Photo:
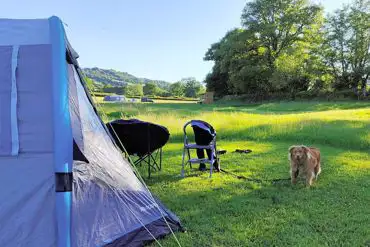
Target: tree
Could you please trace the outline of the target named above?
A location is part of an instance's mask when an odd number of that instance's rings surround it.
[[[121,87],[117,86],[105,85],[103,88],[103,92],[108,93],[118,94],[120,95],[124,94],[124,88],[122,85]]]
[[[331,69],[331,72],[335,79],[334,87],[338,89],[347,88],[352,88],[356,93],[359,86],[362,89],[364,94],[366,93],[366,82],[369,77],[370,59],[370,0],[355,0],[352,6],[346,5],[328,17],[326,41],[324,48],[324,57],[327,64]]]
[[[158,86],[154,83],[152,82],[148,82],[150,83],[145,84],[143,88],[143,91],[144,95],[157,95],[157,94],[159,90]]]
[[[160,88],[158,92],[157,93],[158,96],[164,97],[168,97],[172,96],[172,94],[166,90]]]
[[[184,82],[183,84],[180,80],[180,82],[177,82],[170,85],[170,89],[169,89],[171,94],[174,96],[180,97],[184,96],[185,87]]]
[[[181,80],[185,85],[184,93],[186,97],[193,98],[194,98],[198,97],[200,92],[202,88],[202,87],[201,83],[196,80],[195,78],[191,77],[187,78],[185,78]]]
[[[322,9],[317,5],[311,4],[306,0],[255,0],[246,4],[242,14],[242,21],[244,28],[255,36],[255,40],[259,45],[261,47],[265,48],[264,52],[265,52],[270,69],[274,69],[274,62],[281,54],[297,42],[305,39],[308,33],[312,33],[312,30],[318,23],[322,14]]]
[[[212,71],[206,76],[206,83],[208,91],[214,91],[216,96],[222,96],[228,94],[245,94],[265,97],[273,93],[283,94],[288,93],[294,98],[298,92],[309,91],[313,95],[321,90],[329,90],[333,87],[337,89],[352,88],[356,93],[360,88],[365,96],[366,92],[366,83],[370,76],[370,0],[354,0],[353,5],[346,5],[325,20],[322,7],[311,3],[307,0],[252,0],[246,4],[242,14],[242,28],[231,30],[218,42],[211,45],[205,55],[204,60],[215,62]]]
[[[237,65],[239,60],[242,59],[242,53],[247,50],[244,40],[240,38],[240,34],[244,32],[242,29],[235,29],[226,33],[226,34],[219,42],[212,44],[208,51],[206,53],[204,59],[206,61],[214,61],[214,65],[211,73],[208,74],[206,78],[206,85],[208,90],[214,92],[216,96],[222,96],[233,92],[232,87],[233,82],[229,80],[232,75],[233,77],[234,69],[239,70],[232,65]]]
[[[307,84],[307,80],[316,80],[313,75],[319,67],[317,59],[313,59],[313,48],[319,43],[315,36],[319,31],[323,21],[321,7],[313,5],[304,0],[256,0],[247,3],[243,11],[242,18],[243,28],[231,30],[217,43],[213,44],[206,54],[205,60],[211,60],[215,62],[212,72],[206,77],[207,90],[213,90],[219,96],[229,93],[242,94],[265,95],[270,92],[284,91],[293,84]],[[312,68],[310,76],[306,75],[304,68]],[[287,59],[295,61],[288,66],[283,61]],[[295,85],[296,90],[291,91],[294,93],[303,87]],[[315,66],[309,64],[311,60],[315,60]],[[290,71],[299,72],[289,76]]]
[[[217,65],[215,65],[210,73],[208,74],[207,75],[205,80],[206,84],[207,90],[215,93],[215,96],[222,96],[230,94],[230,91],[228,85],[228,73],[222,73]]]
[[[143,85],[139,84],[129,84],[124,87],[124,92],[125,96],[142,96],[143,94]]]
[[[201,95],[205,94],[206,92],[206,87],[205,86],[201,84],[201,86],[197,94],[197,98],[198,97]]]

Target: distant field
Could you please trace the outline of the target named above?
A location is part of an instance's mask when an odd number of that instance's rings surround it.
[[[147,182],[151,190],[173,211],[178,215],[187,229],[188,233],[176,233],[182,246],[335,246],[370,246],[370,103],[358,102],[343,102],[337,103],[319,102],[277,103],[248,105],[234,104],[207,105],[166,103],[158,104],[101,104],[100,112],[106,114],[105,120],[119,118],[137,118],[161,124],[167,127],[171,134],[169,143],[165,146],[163,170],[154,174]],[[306,189],[302,182],[292,187],[288,181],[272,184],[268,182],[258,183],[239,180],[223,173],[214,175],[212,179],[208,179],[208,173],[187,170],[187,176],[183,179],[179,178],[182,152],[182,128],[185,122],[192,119],[202,119],[212,124],[217,131],[219,147],[228,151],[221,159],[221,167],[227,170],[248,177],[263,179],[289,178],[289,167],[287,157],[288,146],[295,144],[305,144],[319,147],[322,152],[322,175],[312,188]],[[174,239],[170,237],[160,241],[163,246],[177,246]],[[236,148],[251,149],[253,153],[247,154],[232,153]],[[140,169],[142,176],[146,177],[145,169]]]
[[[183,100],[165,99],[153,99],[154,103],[196,103],[197,101],[196,99],[192,100]],[[104,101],[104,97],[102,96],[93,96],[94,101],[100,103],[108,103]],[[140,99],[135,98],[135,103],[141,103],[140,100]],[[131,98],[127,98],[127,101],[131,101],[133,99]],[[124,102],[121,104],[126,104],[131,102]]]

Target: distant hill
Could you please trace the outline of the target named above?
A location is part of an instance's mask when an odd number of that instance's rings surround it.
[[[126,84],[145,84],[151,82],[155,83],[161,88],[165,90],[169,90],[170,83],[165,81],[155,80],[144,78],[140,78],[130,74],[126,72],[117,71],[112,69],[103,69],[95,67],[93,68],[84,68],[83,71],[87,77],[91,79],[101,86],[107,85],[116,86],[122,86]]]

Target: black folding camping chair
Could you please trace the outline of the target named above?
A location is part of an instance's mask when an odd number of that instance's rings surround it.
[[[126,120],[120,119],[107,123],[107,127],[116,143],[119,148],[127,155],[138,157],[134,162],[134,165],[142,165],[144,162],[148,167],[148,179],[151,175],[151,170],[161,170],[162,166],[162,148],[168,141],[170,134],[167,128],[163,126],[135,119]]]
[[[183,128],[184,136],[184,144],[182,160],[182,165],[181,176],[184,177],[184,172],[185,166],[189,164],[190,168],[192,168],[192,164],[210,164],[210,178],[212,177],[212,173],[214,168],[214,165],[217,164],[217,169],[219,170],[220,162],[217,151],[216,146],[216,132],[212,126],[208,123],[204,121],[200,120],[191,120],[185,124]],[[195,140],[195,144],[190,142],[186,131],[189,124],[193,129]],[[197,154],[198,158],[191,158],[190,150],[197,150]],[[208,157],[204,159],[204,151],[205,149]]]

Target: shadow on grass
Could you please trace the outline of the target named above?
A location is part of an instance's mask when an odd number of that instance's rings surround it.
[[[263,180],[260,182],[253,182],[260,185],[277,185],[288,183],[285,179],[289,179],[289,172],[290,166],[287,158],[289,143],[281,142],[274,142],[272,147],[266,147],[264,143],[248,142],[248,146],[253,150],[252,153],[244,154],[236,153],[231,151],[224,155],[220,155],[220,160],[221,168],[235,175],[247,178],[246,180],[237,178],[230,174],[222,173],[214,173],[214,176],[221,176],[235,182],[241,181],[246,182],[250,180]],[[158,172],[154,172],[152,178],[145,181],[150,185],[154,185],[161,182],[170,183],[180,181],[184,179],[180,176],[181,170],[182,150],[178,150],[164,151],[163,156],[163,170]],[[343,174],[343,171],[349,160],[361,158],[367,158],[359,154],[356,156],[348,156],[348,151],[324,145],[320,145],[322,167],[325,172],[323,174],[329,173],[339,177]],[[198,172],[198,164],[194,164],[192,169],[188,166],[185,167],[185,178],[192,177],[199,177],[207,179],[209,174],[209,169],[205,172]],[[224,143],[225,148],[231,150],[230,145],[234,145],[232,141]],[[347,157],[347,160],[341,161],[341,157]],[[197,157],[194,152],[191,157]],[[146,172],[146,170],[141,169],[142,172]],[[276,182],[273,180],[282,180]]]
[[[270,180],[281,179],[285,179],[289,178],[289,167],[287,166],[288,162],[284,160],[285,165],[281,165],[282,161],[281,158],[286,159],[287,144],[278,143],[271,147],[266,147],[266,144],[251,144],[253,152],[248,154],[243,154],[231,152],[224,155],[220,155],[220,160],[221,168],[235,175],[233,175],[222,172],[214,172],[213,177],[234,181],[232,182],[247,182],[251,180],[262,180],[261,182],[255,181],[254,185],[271,185],[272,181]],[[168,151],[164,149],[163,158],[164,162],[162,171],[155,172],[150,179],[144,179],[149,186],[161,184],[162,183],[167,185],[173,183],[184,181],[189,178],[198,178],[208,182],[209,170],[202,172],[198,171],[198,164],[194,164],[191,169],[188,164],[185,168],[185,179],[180,176],[181,172],[182,150],[177,151],[175,150]],[[276,181],[275,185],[286,183],[286,181]],[[224,145],[228,147],[233,143],[229,142]],[[243,176],[244,178],[237,178],[234,176]],[[195,151],[191,157],[196,157]],[[143,169],[139,171],[147,172]],[[207,169],[209,169],[209,165],[207,164]]]
[[[370,209],[368,205],[370,201],[370,182],[367,174],[358,174],[355,181],[349,178],[336,176],[323,178],[316,183],[312,188],[305,188],[301,185],[293,186],[289,184],[283,184],[279,186],[265,186],[252,189],[246,182],[231,182],[220,185],[213,185],[198,187],[198,191],[182,192],[161,195],[161,199],[167,204],[178,214],[188,230],[187,236],[182,236],[189,246],[286,246],[290,245],[297,246],[320,246],[324,245],[335,246],[363,246],[370,238],[369,231],[370,218],[365,216],[370,215]]]
[[[273,184],[266,182],[261,184],[237,179],[221,173],[215,173],[212,179],[208,179],[208,172],[201,173],[196,171],[190,173],[183,179],[179,178],[180,166],[174,167],[170,164],[181,162],[181,154],[172,149],[164,154],[165,162],[163,171],[154,175],[153,179],[147,182],[159,197],[170,209],[178,215],[189,231],[184,234],[176,234],[183,246],[342,246],[363,246],[370,238],[369,219],[370,210],[368,206],[370,202],[370,170],[366,168],[352,169],[343,169],[349,164],[338,159],[344,150],[321,145],[323,172],[320,177],[311,188],[305,188],[303,181],[293,187],[289,181]],[[222,167],[229,171],[249,177],[264,179],[284,178],[288,176],[289,164],[287,158],[287,143],[274,142],[271,148],[264,149],[257,146],[264,144],[251,143],[252,149],[259,150],[246,155],[230,153],[222,156]],[[356,157],[358,165],[367,158],[358,153]],[[164,240],[165,246],[176,246],[171,239]],[[232,140],[224,145],[232,145]]]

